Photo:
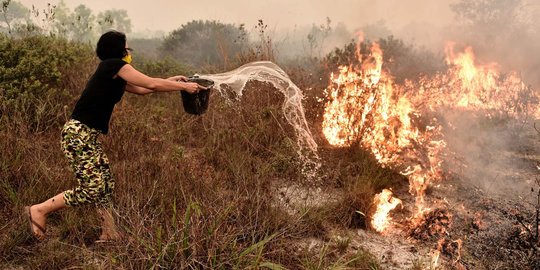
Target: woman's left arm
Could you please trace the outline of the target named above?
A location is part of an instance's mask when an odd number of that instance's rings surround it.
[[[156,92],[150,89],[134,85],[127,83],[126,86],[125,90],[131,93],[139,95],[145,95]],[[176,75],[178,76],[175,76],[167,78],[167,80],[178,81],[183,81],[185,82],[189,80],[186,76],[180,75]]]
[[[127,83],[125,89],[127,91],[134,94],[141,95],[145,95],[156,92],[150,89],[134,85]]]

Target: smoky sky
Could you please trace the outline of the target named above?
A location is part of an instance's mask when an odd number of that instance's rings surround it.
[[[212,0],[182,1],[162,0],[143,1],[125,0],[94,0],[90,1],[72,0],[63,0],[72,11],[77,6],[82,4],[93,10],[94,14],[110,9],[126,9],[132,22],[133,32],[154,31],[160,31],[169,32],[192,20],[216,20],[226,23],[238,24],[243,23],[247,26],[256,25],[258,20],[262,19],[270,28],[290,28],[305,25],[325,23],[327,16],[333,22],[337,23],[342,22],[353,31],[363,25],[380,21],[385,21],[389,27],[398,28],[411,23],[417,23],[438,26],[448,23],[454,18],[449,6],[452,0],[311,0],[230,0],[224,1]],[[45,1],[41,0],[19,0],[26,6],[44,7],[46,3],[57,4],[58,0]]]

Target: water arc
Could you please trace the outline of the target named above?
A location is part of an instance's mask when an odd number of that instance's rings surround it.
[[[300,160],[303,166],[302,173],[309,179],[314,178],[320,165],[319,158],[317,152],[317,144],[313,138],[306,119],[302,103],[303,95],[301,90],[294,84],[286,73],[279,66],[272,62],[268,61],[258,61],[245,64],[233,70],[227,72],[216,74],[207,74],[199,75],[200,78],[214,80],[214,89],[226,98],[225,88],[234,92],[239,99],[242,95],[248,81],[258,81],[270,84],[284,95],[285,100],[282,106],[282,111],[287,121],[293,128],[296,134],[297,152]]]

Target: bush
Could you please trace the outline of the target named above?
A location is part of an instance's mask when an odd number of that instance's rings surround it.
[[[168,77],[176,75],[183,75],[187,76],[192,74],[191,69],[184,65],[178,63],[170,58],[166,58],[162,59],[152,60],[145,57],[140,57],[134,56],[133,66],[139,70],[149,76],[158,77]]]
[[[5,35],[0,35],[0,82],[0,116],[18,119],[9,123],[28,127],[31,131],[38,132],[57,126],[63,122],[64,105],[69,103],[75,91],[80,90],[90,73],[90,69],[95,67],[94,53],[90,46],[65,40],[42,36],[36,36],[20,39],[9,38]]]
[[[426,49],[420,48],[405,44],[402,40],[390,36],[386,38],[380,38],[377,42],[380,46],[383,52],[383,69],[389,70],[391,75],[395,78],[396,82],[400,83],[407,79],[412,80],[419,78],[422,74],[426,75],[433,74],[446,68],[443,62],[434,54]],[[356,55],[357,45],[356,41],[353,41],[341,48],[336,49],[330,53],[324,58],[323,62],[329,72],[336,72],[339,66],[345,65],[346,66],[350,65],[357,66],[360,62]],[[366,40],[360,44],[360,49],[363,57],[368,57],[372,41]],[[360,59],[363,61],[366,59]]]
[[[165,39],[160,50],[162,56],[167,56],[187,64],[194,66],[228,66],[229,62],[233,62],[246,46],[246,32],[243,25],[237,26],[230,24],[225,24],[215,21],[191,21],[170,33]]]

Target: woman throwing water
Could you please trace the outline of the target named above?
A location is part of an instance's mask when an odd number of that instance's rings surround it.
[[[62,148],[75,174],[78,184],[74,189],[64,191],[41,203],[25,207],[25,214],[29,217],[31,233],[39,240],[45,239],[47,214],[68,206],[75,206],[91,204],[95,205],[102,222],[102,232],[99,240],[116,240],[119,236],[111,211],[112,195],[116,183],[110,170],[109,161],[104,152],[101,143],[98,139],[99,134],[108,134],[109,121],[116,103],[120,101],[125,91],[140,95],[144,95],[156,92],[185,91],[192,93],[204,88],[196,83],[188,82],[185,76],[177,76],[166,79],[150,77],[138,71],[131,64],[131,50],[127,45],[125,34],[115,31],[109,31],[101,36],[97,44],[96,53],[101,61],[92,75],[74,108],[71,118],[63,127],[61,142]]]

